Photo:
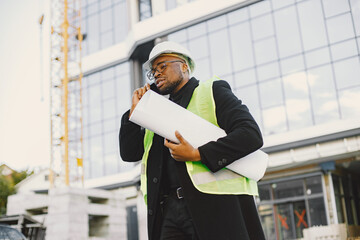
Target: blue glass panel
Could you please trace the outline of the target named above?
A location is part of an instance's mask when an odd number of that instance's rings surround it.
[[[340,107],[341,107],[342,118],[345,119],[353,118],[358,119],[360,118],[360,103],[359,105],[360,99],[360,86],[353,88],[345,90],[339,92]]]
[[[334,0],[336,1],[322,0],[323,3],[325,15],[327,17],[329,17],[341,14],[342,13],[347,12],[350,10],[348,2],[348,0]]]
[[[316,0],[312,1],[304,1],[298,5],[298,9],[302,39],[305,51],[328,45],[327,44],[326,30],[325,26],[321,3],[320,0]]]
[[[324,48],[319,49],[309,52],[305,53],[306,65],[308,68],[321,65],[323,64],[330,63],[330,57],[329,48]]]
[[[262,65],[257,67],[257,73],[258,79],[259,81],[263,81],[268,79],[277,78],[280,76],[279,65],[279,63],[277,62],[273,62],[268,64]]]
[[[103,119],[108,119],[112,118],[116,116],[116,109],[115,100],[114,98],[103,102]]]
[[[301,47],[300,36],[297,19],[297,13],[294,6],[288,7],[275,12],[274,15],[276,30],[276,35],[278,43],[280,58],[282,58],[300,53],[302,51]]]
[[[263,82],[259,84],[260,89],[260,93],[261,103],[262,108],[267,108],[283,104],[283,96],[281,83],[280,79],[274,79],[276,80],[271,80]]]
[[[274,107],[267,109],[263,110],[263,133],[266,135],[270,135],[287,131],[286,119],[286,115],[284,106],[276,106],[278,107]]]
[[[343,15],[337,16],[333,18],[327,20],[327,24],[330,43],[335,43],[344,40],[346,40],[355,36],[354,29],[352,21],[350,14],[345,14]]]
[[[336,82],[338,89],[342,89],[352,87],[359,86],[360,84],[360,68],[359,57],[349,59],[345,60],[334,63],[334,69],[336,80]]]
[[[241,22],[245,21],[249,19],[249,13],[248,8],[241,8],[241,9],[231,12],[227,14],[228,18],[228,21],[229,25],[230,25]]]
[[[304,62],[303,55],[299,55],[297,56],[285,59],[283,59],[280,63],[282,74],[285,75],[303,70],[305,68],[304,66]]]
[[[270,14],[267,14],[262,16],[251,20],[252,32],[253,36],[253,40],[257,40],[268,37],[273,36],[274,34],[273,22],[272,17]]]
[[[265,1],[261,1],[258,3],[254,4],[250,6],[249,5],[250,15],[252,18],[258,16],[268,13],[271,11],[271,7],[270,2],[269,0],[263,0]]]
[[[309,70],[308,71],[308,80],[309,82],[312,101],[312,108],[314,109],[314,113],[315,123],[318,124],[330,121],[339,119],[339,111],[337,98],[335,84],[332,72],[331,66],[327,65]]]
[[[278,58],[277,55],[276,48],[277,50],[275,39],[273,38],[267,38],[269,39],[262,40],[254,43],[255,57],[257,65],[258,64],[262,64],[274,61]]]
[[[239,72],[235,74],[235,86],[238,87],[246,86],[252,84],[256,83],[256,76],[255,69],[251,69]]]
[[[232,56],[232,60],[234,68],[234,71],[237,71],[249,68],[254,66],[254,61],[252,41],[250,31],[250,26],[248,22],[246,22],[241,24],[232,26],[229,28],[230,34],[230,39]]]
[[[203,23],[197,24],[188,28],[187,30],[188,32],[189,39],[195,38],[206,34],[206,26],[205,22]],[[186,39],[184,37],[180,39],[179,40],[177,37],[176,42],[178,42]],[[178,31],[181,32],[185,32],[183,31]]]
[[[284,86],[286,101],[285,105],[289,124],[290,130],[313,125],[312,116],[312,111],[309,99],[309,87],[307,81],[307,76],[305,72],[297,72],[283,77]]]
[[[225,28],[224,30],[218,31],[211,34],[209,34],[210,53],[211,59],[211,65],[213,73],[213,74],[218,75],[225,75],[231,73],[232,69],[231,67],[230,50],[227,30]],[[220,42],[225,43],[223,44],[219,44]]]
[[[350,57],[358,55],[358,51],[357,44],[355,40],[356,39],[352,39],[347,41],[332,45],[331,46],[331,52],[333,61],[334,61]]]

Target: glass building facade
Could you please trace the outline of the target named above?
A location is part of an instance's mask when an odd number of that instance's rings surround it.
[[[264,136],[325,123],[335,120],[360,117],[360,86],[359,41],[360,30],[359,21],[359,1],[321,1],[317,0],[307,1],[272,1],[265,1],[231,12],[179,31],[169,35],[167,39],[179,42],[187,46],[195,57],[197,68],[195,75],[203,80],[215,75],[228,81],[238,97],[247,104],[255,118],[261,126]]]
[[[193,55],[196,65],[195,77],[202,81],[216,76],[229,82],[233,91],[249,108],[259,125],[265,138],[295,131],[313,129],[330,123],[360,119],[360,0],[264,0],[262,1],[238,1],[245,3],[218,14],[211,14],[189,24],[164,31],[137,43],[131,49],[135,52],[111,64],[97,67],[85,73],[83,84],[83,110],[84,132],[83,148],[85,177],[89,179],[102,177],[119,173],[125,173],[134,168],[136,164],[123,162],[120,157],[118,147],[118,134],[121,116],[130,107],[132,90],[145,82],[145,74],[141,70],[141,65],[145,60],[138,57],[138,52],[148,55],[151,48],[137,51],[140,45],[153,44],[159,39],[179,42],[188,48]],[[317,170],[311,171],[299,171],[291,176],[286,174],[260,181],[257,202],[261,220],[268,239],[294,239],[303,237],[303,230],[313,226],[340,223],[359,225],[360,219],[360,178],[358,174],[350,176],[340,171],[327,176],[328,172]],[[130,21],[133,5],[129,5],[130,1],[122,0],[82,0],[83,6],[82,27],[86,36],[82,54],[87,57],[100,51],[124,43],[131,32],[134,23]],[[136,21],[143,23],[153,20],[156,6],[152,0],[138,0],[136,6],[137,11]],[[165,13],[179,9],[188,4],[198,4],[196,0],[179,1],[171,0],[162,0]],[[331,200],[328,196],[333,196],[334,206],[330,206]],[[332,190],[328,193],[325,186],[330,186]],[[336,213],[328,213],[332,207]]]

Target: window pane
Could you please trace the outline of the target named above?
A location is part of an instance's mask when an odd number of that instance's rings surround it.
[[[177,3],[176,2],[178,1],[174,0],[166,0],[166,10],[168,10],[168,11],[177,7]]]
[[[117,153],[118,147],[118,136],[117,132],[113,131],[115,132],[108,133],[104,135],[104,153],[106,154],[113,153]]]
[[[98,123],[94,123],[89,126],[90,134],[90,136],[96,136],[101,134],[102,132],[102,123],[100,122],[96,122]]]
[[[313,69],[308,71],[308,80],[309,82],[312,101],[312,106],[314,114],[316,124],[327,122],[331,120],[335,120],[339,119],[339,105],[337,99],[334,81],[332,71],[330,66],[325,66]]]
[[[330,56],[329,49],[327,48],[321,48],[323,49],[318,49],[314,51],[305,53],[306,64],[308,68],[321,65],[330,62]]]
[[[270,186],[268,185],[261,185],[259,186],[258,187],[260,200],[262,201],[267,200],[271,200],[270,190]]]
[[[349,7],[348,0],[337,0],[335,1],[321,1],[323,2],[324,10],[326,17],[330,17],[336,15],[346,12],[350,11]]]
[[[353,20],[355,27],[356,35],[359,36],[360,34],[360,21],[359,21],[355,19],[360,19],[360,1],[356,0],[350,0],[351,8],[351,15],[352,13]]]
[[[112,25],[112,9],[107,9],[100,12],[100,28],[102,33],[106,32],[111,31],[113,26]]]
[[[266,239],[276,239],[276,235],[275,231],[274,220],[272,205],[261,205],[258,207],[259,215]]]
[[[301,127],[304,127],[312,125],[312,121],[311,110],[309,99],[309,91],[308,87],[306,74],[303,72],[299,72],[297,73],[291,74],[283,78],[285,94],[286,96],[286,107],[290,129],[297,129]]]
[[[188,31],[188,35],[190,39],[198,37],[206,34],[206,26],[205,22],[203,23],[197,24],[188,28],[187,31]],[[178,43],[178,41],[185,40],[185,38],[182,39],[176,39]],[[185,31],[181,31],[179,32],[184,32],[185,34]]]
[[[285,59],[281,61],[281,66],[282,74],[285,75],[303,70],[305,68],[304,66],[304,62],[302,54],[297,56]]]
[[[139,17],[140,21],[144,20],[151,17],[152,15],[151,5],[151,1],[149,0],[139,0]]]
[[[277,222],[276,227],[277,225],[277,232],[279,239],[284,240],[291,239],[295,239],[295,234],[292,230],[296,227],[294,227],[294,223],[295,222],[291,221],[293,217],[293,213],[290,208],[290,204],[278,204],[280,205],[275,205],[275,213],[277,213],[276,217],[275,218]]]
[[[350,57],[358,55],[357,44],[355,40],[356,39],[352,39],[350,40],[336,44],[331,46],[331,49],[332,57],[334,61]]]
[[[257,64],[261,64],[274,61],[275,59],[276,61],[278,57],[277,56],[275,39],[273,38],[269,38],[264,40],[256,42],[253,44],[254,46],[256,61]]]
[[[189,41],[189,50],[192,54],[194,58],[198,59],[201,58],[208,57],[209,53],[208,42],[206,37],[204,36],[205,37],[200,37]]]
[[[231,25],[236,23],[241,22],[248,20],[249,16],[248,8],[241,8],[241,9],[231,12],[227,14],[228,18],[228,23]]]
[[[270,12],[271,11],[270,2],[271,1],[262,1],[255,4],[253,4],[249,7],[250,11],[250,16],[253,17],[259,16]]]
[[[197,78],[198,76],[201,81],[209,79],[212,77],[212,73],[210,67],[210,63],[209,58],[204,58],[200,60],[195,59],[196,64],[196,68],[195,71]]]
[[[125,39],[128,31],[128,18],[126,1],[123,2],[115,5],[113,9],[114,9],[114,28],[115,42],[120,42]]]
[[[222,16],[217,17],[207,21],[207,23],[208,31],[210,32],[225,28],[227,24],[226,21],[226,15],[222,15]]]
[[[251,20],[253,39],[256,40],[258,40],[263,38],[273,36],[274,34],[273,23],[272,18],[270,14],[253,19],[252,22]]]
[[[359,59],[360,58],[357,57],[353,58],[338,62],[334,63],[334,68],[337,86],[340,89],[352,87],[357,86],[359,86],[360,82],[359,83],[360,75],[360,66]]]
[[[115,87],[114,80],[112,79],[110,80],[105,81],[102,85],[103,98],[106,99],[114,98],[115,96]]]
[[[262,121],[261,117],[260,108],[260,106],[257,85],[251,85],[251,86],[240,88],[235,90],[234,92],[238,99],[242,100],[244,104],[246,104],[252,115],[260,126]]]
[[[359,118],[360,116],[360,87],[355,87],[357,88],[353,88],[346,90],[340,91],[339,95],[340,105],[342,116],[342,118],[346,119],[351,118]]]
[[[100,85],[95,85],[89,89],[89,93],[90,100],[89,104],[90,122],[96,122],[101,120],[102,113],[101,110],[101,102]]]
[[[246,86],[247,85],[256,83],[256,76],[255,71],[254,69],[250,69],[248,70],[236,73],[235,76],[235,86],[238,87]]]
[[[272,185],[274,196],[275,199],[288,198],[293,197],[300,196],[304,195],[303,182],[303,180],[288,180],[290,181],[276,183],[272,184]]]
[[[187,38],[186,29],[182,30],[176,32],[169,35],[168,34],[168,39],[169,41],[182,42],[186,40]]]
[[[254,62],[252,41],[250,31],[250,25],[246,22],[229,28],[230,34],[230,40],[232,55],[232,60],[234,68],[234,71],[238,71],[244,69],[249,68],[254,66]]]
[[[272,0],[272,6],[274,10],[288,6],[294,4],[294,0]]]
[[[347,14],[343,15],[337,16],[328,20],[327,19],[327,24],[330,43],[333,43],[348,39],[354,37],[354,30],[352,20],[350,14]]]
[[[283,104],[283,99],[282,88],[281,83],[279,79],[274,79],[276,80],[272,80],[264,82],[259,85],[260,86],[260,90],[261,104],[262,108],[266,108]]]
[[[118,158],[116,153],[111,153],[113,154],[106,154],[104,158],[105,162],[105,175],[109,175],[114,174],[118,172]]]
[[[297,14],[294,7],[290,7],[278,11],[274,13],[274,16],[277,36],[279,52],[281,58],[296,54],[301,52],[301,48],[300,37],[297,20]]]
[[[116,111],[115,100],[114,98],[103,102],[103,115],[104,113],[103,119],[107,119],[112,118],[116,116]]]
[[[103,166],[103,157],[102,140],[101,136],[97,137],[94,137],[90,139],[90,144],[91,164],[91,177],[94,178],[103,176],[104,172],[103,171],[104,164]]]
[[[308,224],[307,217],[308,214],[306,210],[305,203],[304,201],[293,202],[294,219],[295,221],[295,227],[296,239],[300,239],[303,235],[303,229],[308,228]]]
[[[261,81],[265,80],[279,77],[280,75],[279,65],[278,62],[273,62],[273,63],[262,65],[258,67],[257,68],[258,77],[259,81]]]
[[[230,56],[230,51],[229,44],[225,44],[225,43],[229,43],[228,36],[226,29],[224,30],[218,31],[213,33],[209,35],[210,50],[211,58],[211,63],[212,69],[213,74],[218,75],[224,75],[228,74],[232,72]],[[223,42],[224,44],[219,44],[219,42]]]
[[[286,116],[284,106],[277,106],[279,107],[274,107],[269,109],[263,110],[263,117],[264,133],[265,135],[269,135],[286,131],[287,129],[286,120]]]
[[[327,221],[326,217],[325,206],[323,198],[318,198],[314,199],[310,199],[308,200],[309,206],[310,216],[311,226],[308,227],[310,227],[314,226],[327,225]]]
[[[101,0],[100,2],[99,0],[100,8],[101,9],[105,9],[111,7],[111,0]]]
[[[113,32],[111,31],[107,31],[109,32],[103,33],[101,34],[100,39],[101,45],[101,49],[103,49],[112,45],[113,43]]]
[[[100,15],[94,14],[90,16],[89,15],[88,24],[88,33],[86,41],[87,41],[89,53],[92,53],[98,50],[99,48],[99,41],[100,31],[99,20],[99,16]]]
[[[310,195],[318,193],[322,193],[322,186],[321,177],[319,176],[313,176],[315,177],[310,177],[305,179],[306,189],[306,194],[309,195]]]
[[[104,122],[104,131],[105,133],[112,132],[112,131],[117,132],[119,130],[118,125],[119,123],[120,125],[120,119],[114,118],[116,119],[112,119],[106,120]]]
[[[302,38],[305,50],[308,50],[316,48],[327,45],[326,33],[325,29],[324,18],[322,14],[322,8],[320,0],[316,1],[306,1],[299,4],[298,8],[300,23]]]

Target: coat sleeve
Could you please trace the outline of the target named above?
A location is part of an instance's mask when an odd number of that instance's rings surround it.
[[[222,80],[213,82],[213,92],[216,108],[216,115],[218,124],[228,135],[215,141],[212,141],[198,148],[201,156],[201,162],[207,166],[213,173],[227,166],[236,160],[249,154],[262,147],[263,143],[262,135],[258,126],[248,109],[233,93],[229,84],[225,81]]]
[[[141,160],[144,151],[143,140],[145,132],[143,128],[136,124],[129,121],[129,110],[123,114],[121,121],[121,125],[119,135],[119,141],[120,153],[121,157],[124,161],[131,162],[135,162]]]

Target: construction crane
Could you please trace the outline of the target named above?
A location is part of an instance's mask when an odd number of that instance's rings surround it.
[[[81,32],[81,0],[51,0],[51,40],[50,55],[51,59],[50,68],[50,103],[51,125],[51,154],[49,179],[50,183],[50,187],[69,186],[79,186],[79,183],[84,183],[83,158],[83,143],[82,104],[82,82],[81,59],[81,46],[83,39]]]

